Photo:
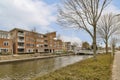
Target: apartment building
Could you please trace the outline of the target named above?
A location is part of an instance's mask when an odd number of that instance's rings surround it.
[[[62,45],[62,49],[65,53],[67,51],[67,47],[66,42],[63,42]]]
[[[16,28],[10,31],[12,40],[13,40],[14,44],[14,53],[27,53],[40,52],[53,53],[55,50],[55,45],[54,47],[55,42],[54,38],[56,38],[56,32],[52,32],[44,34],[42,34],[35,32],[25,30]]]
[[[30,31],[25,31],[25,50],[27,53],[34,52],[44,52],[44,35],[42,34]]]
[[[60,52],[67,50],[65,51],[70,51],[71,49],[71,43],[69,42],[63,42],[62,40],[58,39],[56,39],[56,32],[51,32],[44,34],[38,33],[34,31],[28,31],[23,29],[15,28],[9,31],[10,32],[4,31],[0,31],[0,52],[4,51],[5,52],[9,52],[13,51],[14,54],[21,53],[45,53],[43,52],[48,53],[52,53],[62,51]]]
[[[72,51],[73,51],[73,48],[71,42],[65,42],[65,48],[67,52]]]
[[[10,33],[13,44],[13,53],[24,53],[25,51],[25,31],[21,29],[20,29],[15,28],[11,30]]]
[[[16,28],[10,31],[11,37],[12,41],[13,40],[14,45],[13,49],[14,47],[14,53],[27,53],[40,52],[44,52],[44,35],[42,34],[31,31],[29,31],[21,29]]]
[[[4,54],[3,53],[5,54],[6,53],[11,53],[12,51],[12,39],[11,41],[9,32],[0,30],[0,53]]]
[[[64,51],[63,48],[63,44],[62,40],[58,39],[56,40],[55,41],[55,45],[54,43],[55,51],[56,52],[63,52]]]
[[[46,52],[50,52],[51,53],[55,52],[55,45],[54,47],[55,44],[56,32],[51,32],[44,35],[44,47],[45,47],[44,51]]]

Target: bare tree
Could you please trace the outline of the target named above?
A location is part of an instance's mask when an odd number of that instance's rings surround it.
[[[60,6],[58,10],[59,14],[58,15],[58,22],[61,26],[75,28],[82,29],[86,31],[91,37],[93,41],[93,46],[94,58],[96,54],[96,27],[98,26],[96,26],[99,19],[104,9],[111,1],[112,0],[64,0],[63,3],[64,4]]]
[[[112,57],[115,53],[115,48],[118,41],[119,40],[115,37],[112,37],[111,39],[111,43],[112,53]]]
[[[120,30],[120,21],[118,15],[113,15],[112,13],[108,13],[110,14],[103,15],[98,23],[97,30],[97,32],[100,38],[103,39],[104,42],[106,46],[106,53],[108,53],[108,45],[110,37],[114,34]]]

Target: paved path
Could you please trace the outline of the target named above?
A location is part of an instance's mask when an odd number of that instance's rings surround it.
[[[118,52],[117,53],[116,51],[115,56],[113,64],[112,76],[112,80],[120,80],[120,51]]]

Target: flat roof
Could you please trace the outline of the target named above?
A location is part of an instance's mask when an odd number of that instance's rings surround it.
[[[9,31],[0,30],[0,32],[10,33],[9,32]]]
[[[29,32],[33,32],[28,30],[17,28],[13,28],[15,29],[10,30],[10,32],[14,30],[19,30]],[[35,33],[39,34],[44,35],[42,34],[37,32]]]

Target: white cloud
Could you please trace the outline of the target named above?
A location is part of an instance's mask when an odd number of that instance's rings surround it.
[[[65,42],[70,42],[74,43],[75,42],[79,44],[80,45],[81,45],[81,41],[82,42],[80,38],[75,36],[69,37],[71,36],[61,36],[61,39]]]
[[[18,27],[22,28],[29,29],[29,27],[33,26],[37,26],[44,27],[48,26],[53,22],[55,21],[55,16],[53,16],[53,14],[55,10],[55,5],[53,4],[54,5],[49,5],[43,1],[41,0],[1,0],[0,3],[0,26],[2,26],[6,27],[10,29],[14,27]]]
[[[111,3],[112,4],[110,4],[104,9],[103,14],[109,13],[113,13],[117,14],[120,13],[120,9],[118,7]]]
[[[41,31],[39,32],[42,33],[46,31],[54,31],[52,27],[48,27],[46,26],[50,26],[52,22],[55,22],[56,18],[53,14],[56,13],[56,8],[55,4],[51,5],[48,4],[43,1],[45,0],[1,0],[0,3],[0,28],[6,27],[4,28],[7,29],[5,28],[11,29],[15,27],[17,27],[25,29],[31,30],[31,28],[36,26],[40,26],[41,27],[37,27],[37,31]],[[112,4],[111,4],[104,10],[103,14],[104,13],[112,12],[119,13],[120,11],[117,7]],[[67,36],[62,36],[62,39],[65,41],[71,41],[72,43],[74,42],[81,43],[81,42],[80,38],[79,38],[75,36],[71,37]]]

